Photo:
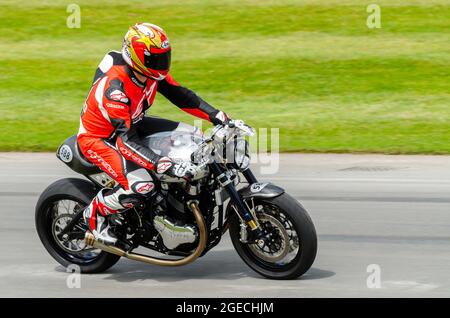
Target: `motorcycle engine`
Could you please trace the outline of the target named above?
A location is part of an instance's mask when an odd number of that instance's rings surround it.
[[[173,183],[169,184],[162,184],[162,193],[157,196],[159,201],[153,221],[154,227],[158,232],[166,249],[189,252],[194,247],[193,243],[198,239],[198,231],[192,214],[188,209],[185,203],[188,195],[191,198],[199,193],[199,186],[191,185],[188,186],[184,183]]]
[[[154,217],[153,224],[155,228],[159,233],[162,239],[163,243],[168,249],[172,250],[183,244],[194,243],[197,237],[196,229],[192,226],[187,224],[183,225],[178,225],[173,221],[169,218],[164,216],[159,215]]]

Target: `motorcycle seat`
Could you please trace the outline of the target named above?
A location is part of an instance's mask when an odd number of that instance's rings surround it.
[[[100,173],[101,169],[94,164],[88,161],[81,151],[78,144],[76,135],[73,135],[65,140],[62,145],[58,148],[57,157],[66,164],[74,171],[84,175],[90,175]]]

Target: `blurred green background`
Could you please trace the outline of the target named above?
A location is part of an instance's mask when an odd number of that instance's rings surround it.
[[[139,21],[147,21],[163,26],[168,33],[173,47],[172,73],[177,81],[195,91],[212,104],[256,127],[280,127],[280,147],[282,151],[327,152],[450,153],[450,0],[381,1],[331,0],[258,0],[220,1],[216,0],[104,1],[0,1],[0,151],[53,151],[68,136],[77,132],[81,108],[90,87],[96,66],[107,51],[120,49],[123,36],[129,25]],[[152,114],[192,123],[193,119],[159,96],[151,110]],[[366,27],[367,5],[374,2],[381,6],[382,29],[370,29]],[[74,2],[81,6],[81,29],[66,28],[67,5]]]

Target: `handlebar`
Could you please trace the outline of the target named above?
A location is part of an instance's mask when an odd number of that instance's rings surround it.
[[[204,151],[217,137],[222,138],[226,138],[225,142],[237,135],[244,136],[252,136],[255,134],[254,129],[250,126],[246,124],[241,120],[230,120],[225,123],[217,125],[214,127],[210,136],[204,139],[203,143],[199,144],[199,149],[191,154],[191,161],[195,162],[197,154],[200,154],[201,158],[208,157]],[[209,162],[209,157],[208,160],[203,160],[197,164],[198,168],[206,166]]]

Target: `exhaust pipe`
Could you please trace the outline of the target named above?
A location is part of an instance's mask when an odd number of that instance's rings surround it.
[[[206,246],[207,240],[207,232],[205,222],[196,202],[192,201],[188,204],[194,215],[199,231],[199,241],[198,245],[192,254],[183,258],[175,260],[171,260],[158,258],[136,253],[128,252],[114,246],[109,246],[97,241],[91,233],[87,232],[85,236],[85,241],[87,245],[100,249],[106,252],[133,260],[155,265],[168,266],[180,266],[188,264],[197,259],[202,253]]]

